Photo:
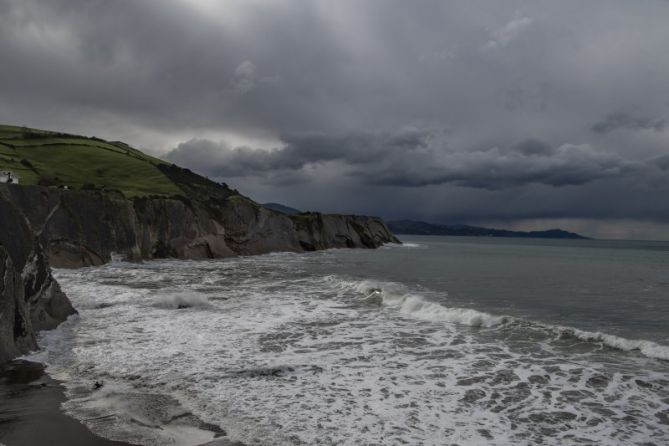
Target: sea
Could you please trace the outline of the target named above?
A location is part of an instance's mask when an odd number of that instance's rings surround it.
[[[104,437],[147,445],[192,445],[205,443],[212,432],[251,445],[669,445],[669,242],[476,238],[402,235],[403,243],[374,250],[339,249],[305,253],[283,253],[205,261],[164,260],[130,264],[119,259],[100,267],[55,270],[55,276],[79,312],[55,330],[41,333],[41,349],[27,358],[48,364],[47,372],[67,387],[64,410]]]

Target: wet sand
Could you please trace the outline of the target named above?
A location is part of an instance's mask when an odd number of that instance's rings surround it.
[[[108,440],[94,434],[82,423],[64,413],[61,409],[61,404],[66,400],[63,386],[46,374],[42,364],[28,361],[16,360],[6,365],[0,372],[0,446],[136,446],[131,443]],[[243,443],[233,441],[225,437],[225,432],[217,427],[195,420],[202,430],[210,432],[212,439],[201,446],[244,446]]]
[[[83,424],[61,412],[60,405],[65,399],[63,387],[45,373],[43,365],[26,361],[12,361],[0,374],[0,443],[9,446],[30,446],[34,445],[53,446],[129,446],[131,444],[104,439],[93,434]]]

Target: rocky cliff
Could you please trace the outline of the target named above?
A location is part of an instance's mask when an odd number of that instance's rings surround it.
[[[289,216],[263,207],[239,195],[205,203],[187,198],[142,197],[130,200],[118,193],[110,192],[66,190],[33,186],[15,186],[1,185],[0,192],[6,202],[21,210],[30,229],[44,248],[52,267],[77,267],[107,263],[115,253],[131,260],[163,258],[201,259],[258,254],[276,251],[307,251],[331,248],[374,248],[388,242],[397,242],[380,218],[310,213]]]
[[[0,184],[0,363],[35,347],[35,331],[53,327],[75,312],[51,275],[49,267],[78,267],[104,264],[117,254],[131,261],[160,258],[200,259],[268,253],[274,251],[306,251],[330,248],[375,248],[386,242],[398,242],[381,219],[369,217],[304,213],[289,215],[266,208],[227,186],[146,154],[121,142],[22,127],[0,126],[0,169],[19,173],[21,185]]]
[[[35,333],[40,330],[54,328],[68,316],[76,312],[52,276],[43,249],[20,210],[5,198],[0,195],[0,365],[10,359],[36,347]]]
[[[0,363],[36,347],[35,334],[37,330],[53,328],[75,311],[51,275],[49,267],[77,267],[103,264],[111,260],[113,253],[131,260],[163,258],[201,259],[258,254],[276,251],[308,251],[331,248],[374,248],[388,242],[398,242],[380,218],[310,213],[289,216],[266,208],[238,194],[230,194],[227,188],[210,189],[206,198],[192,190],[187,191],[191,196],[127,198],[117,192],[70,190],[33,186],[0,185]]]

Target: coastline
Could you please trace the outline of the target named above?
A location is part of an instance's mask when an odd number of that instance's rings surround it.
[[[61,410],[61,405],[66,399],[63,385],[48,375],[43,364],[24,360],[14,360],[6,365],[0,372],[0,446],[9,446],[40,445],[47,446],[138,446],[133,443],[109,440],[95,434],[85,425]],[[226,437],[224,431],[206,425],[199,428],[210,432],[212,439],[200,444],[204,446],[244,446],[243,443],[233,441]],[[191,430],[183,429],[182,435],[189,438]]]
[[[9,446],[35,445],[56,446],[136,446],[129,443],[108,440],[95,435],[83,424],[61,411],[60,405],[66,399],[63,386],[47,374],[42,364],[21,360],[16,360],[9,363],[0,373],[0,443]]]

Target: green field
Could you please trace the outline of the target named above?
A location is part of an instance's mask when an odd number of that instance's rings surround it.
[[[122,143],[102,141],[98,139],[22,127],[0,125],[0,170],[11,170],[20,177],[20,185],[30,185],[67,186],[74,189],[96,189],[121,191],[128,198],[152,195],[165,196],[184,195],[184,191],[157,167],[168,163],[147,155]]]

